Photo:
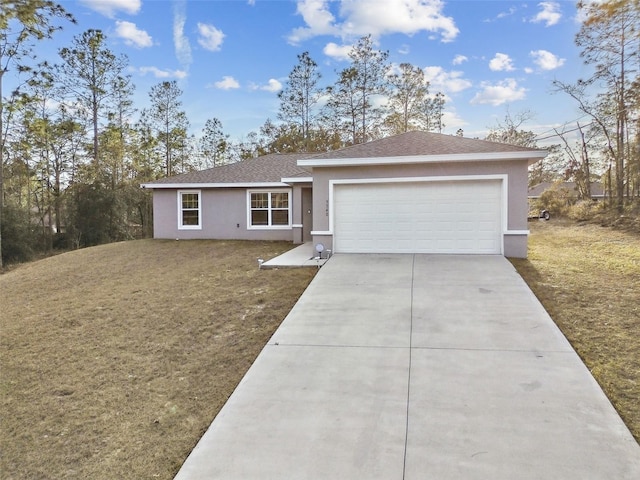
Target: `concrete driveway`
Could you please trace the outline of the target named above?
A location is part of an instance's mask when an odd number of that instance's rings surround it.
[[[640,479],[640,448],[584,365],[510,263],[502,256],[335,255],[321,270],[279,328],[183,466],[176,479],[296,479],[483,479]]]

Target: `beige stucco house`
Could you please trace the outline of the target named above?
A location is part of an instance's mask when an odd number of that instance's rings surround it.
[[[321,154],[273,154],[228,165],[166,178],[144,184],[143,188],[153,189],[154,221],[154,238],[189,239],[205,238],[218,239],[283,240],[295,243],[313,242],[337,253],[413,253],[496,254],[514,257],[527,257],[527,166],[546,156],[546,151],[422,131],[402,134]]]

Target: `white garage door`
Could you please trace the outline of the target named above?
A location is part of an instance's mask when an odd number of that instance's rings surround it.
[[[340,253],[429,253],[500,254],[502,249],[501,204],[501,182],[497,180],[477,180],[471,181],[451,181],[347,184],[334,186],[334,251]]]

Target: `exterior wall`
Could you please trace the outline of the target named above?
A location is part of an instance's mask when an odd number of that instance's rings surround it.
[[[251,230],[247,228],[247,189],[243,188],[201,189],[201,229],[178,230],[178,189],[155,189],[153,193],[154,228],[154,238],[165,239],[227,239],[250,240],[276,240],[293,241],[293,232],[292,228],[282,229],[259,229]],[[290,193],[290,202],[294,196]]]
[[[514,258],[527,258],[528,242],[528,235],[513,235],[505,234],[503,238],[504,240],[504,256]]]
[[[486,175],[507,175],[507,215],[504,238],[504,256],[526,257],[527,243],[527,216],[528,212],[527,193],[527,160],[513,160],[515,161],[437,163],[394,166],[338,167],[314,167],[313,172],[314,181],[313,186],[313,243],[321,242],[329,249],[333,249],[330,221],[330,208],[329,181],[339,179],[369,179],[392,178],[425,177],[433,178],[442,177]]]

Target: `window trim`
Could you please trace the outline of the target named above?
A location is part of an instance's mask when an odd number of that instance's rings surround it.
[[[284,188],[277,188],[275,189],[248,189],[246,197],[247,201],[246,207],[247,213],[247,230],[288,230],[292,229],[292,189]],[[269,205],[267,209],[268,213],[268,225],[252,225],[251,220],[252,220],[251,195],[254,193],[267,193]],[[274,193],[287,193],[288,197],[288,205],[287,209],[288,221],[288,225],[272,225],[272,216],[271,195]],[[283,209],[274,209],[277,210],[285,210]]]
[[[202,230],[202,197],[201,190],[177,190],[177,214],[178,230]],[[198,198],[198,225],[183,225],[183,213],[185,210],[182,205],[183,197],[186,194],[197,194]],[[186,209],[190,211],[195,211],[195,209]]]

